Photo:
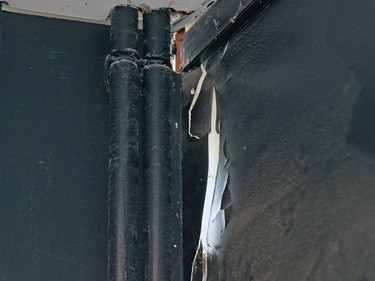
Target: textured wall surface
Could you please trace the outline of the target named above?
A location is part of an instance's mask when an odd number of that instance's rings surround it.
[[[375,8],[372,0],[361,1],[360,5],[349,0],[307,1],[291,0],[287,1],[275,1],[261,16],[249,23],[231,39],[227,47],[208,62],[208,72],[217,89],[221,136],[225,143],[229,174],[228,187],[232,200],[231,212],[224,235],[223,254],[219,268],[209,270],[209,280],[236,280],[279,280],[292,281],[333,280],[364,281],[375,280],[375,157],[375,104],[374,93],[375,59],[373,49],[374,44]],[[201,36],[208,36],[202,31]]]

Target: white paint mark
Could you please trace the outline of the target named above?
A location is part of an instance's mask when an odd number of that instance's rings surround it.
[[[188,132],[191,138],[192,137],[197,139],[201,139],[199,137],[191,133],[191,125],[192,115],[192,111],[199,97],[204,81],[207,75],[207,73],[205,69],[205,67],[202,63],[201,67],[202,71],[202,74],[199,80],[196,90],[194,91],[194,95],[193,100],[190,106],[188,113]]]
[[[229,45],[229,41],[224,48],[223,51],[221,58],[222,60],[227,51]]]

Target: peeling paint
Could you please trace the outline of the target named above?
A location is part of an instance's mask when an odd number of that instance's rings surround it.
[[[211,131],[208,137],[208,148],[209,162],[207,184],[202,218],[200,238],[193,264],[191,275],[191,281],[194,280],[196,272],[198,256],[202,255],[202,281],[206,281],[208,277],[208,264],[211,257],[215,256],[219,253],[221,241],[225,230],[225,211],[222,207],[223,196],[226,189],[229,175],[227,167],[228,159],[224,152],[225,137],[222,141],[220,135],[220,126],[217,126],[217,110],[216,91],[213,87],[213,95],[211,111]]]

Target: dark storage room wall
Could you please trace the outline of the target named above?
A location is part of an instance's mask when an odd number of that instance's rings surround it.
[[[105,26],[3,12],[0,69],[0,273],[0,280],[57,280],[106,281],[107,237],[107,211],[108,121],[109,117],[108,98],[103,81],[103,62],[109,50],[109,28]]]
[[[256,19],[248,23],[229,41],[227,46],[217,52],[208,62],[209,77],[214,80],[218,99],[221,138],[225,138],[225,152],[228,158],[229,181],[228,186],[232,200],[232,214],[224,234],[223,253],[219,268],[209,270],[209,280],[286,280],[337,280],[364,281],[375,280],[375,136],[375,53],[375,7],[372,0],[358,2],[347,0],[307,1],[291,0],[287,1],[275,1]]]

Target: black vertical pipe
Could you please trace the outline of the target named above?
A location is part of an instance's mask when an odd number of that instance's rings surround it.
[[[144,35],[144,44],[143,48],[144,58],[149,63],[163,64],[164,65],[170,66],[170,58],[171,60],[170,49],[171,36],[170,29],[170,14],[169,10],[165,9],[160,9],[149,11],[144,13],[143,25]]]
[[[172,236],[171,240],[172,250],[172,275],[171,280],[176,281],[183,281],[183,230],[182,219],[183,215],[182,204],[182,129],[182,121],[181,92],[182,82],[181,75],[174,72],[172,72],[171,77],[170,106],[171,142],[171,165],[172,169],[171,174],[171,195],[172,199],[171,206],[171,216]]]
[[[111,48],[110,63],[108,75],[110,95],[110,142],[109,151],[110,155],[109,170],[109,203],[108,252],[108,281],[129,281],[138,280],[139,272],[137,272],[140,262],[138,255],[138,230],[137,221],[139,178],[139,128],[138,119],[139,95],[141,84],[141,78],[139,73],[137,57],[138,35],[138,9],[127,6],[118,6],[111,11]]]
[[[145,68],[144,73],[145,123],[148,124],[145,131],[145,182],[148,190],[149,246],[149,280],[155,281],[160,280],[170,280],[171,262],[171,228],[170,223],[171,207],[171,191],[170,180],[171,166],[170,162],[169,107],[168,99],[169,91],[169,81],[170,71],[166,66],[153,65]]]
[[[111,48],[112,52],[120,51],[131,55],[131,53],[136,54],[138,53],[139,43],[138,20],[138,9],[134,7],[128,6],[116,6],[111,12],[110,16],[111,22],[111,29],[110,38]]]
[[[144,102],[144,121],[146,125],[144,139],[145,182],[148,192],[148,217],[149,239],[148,280],[153,281],[167,281],[171,280],[171,267],[172,263],[171,246],[171,157],[170,152],[171,148],[170,131],[170,79],[171,75],[170,62],[170,15],[168,10],[155,10],[144,13],[144,61],[146,65],[143,72]]]

